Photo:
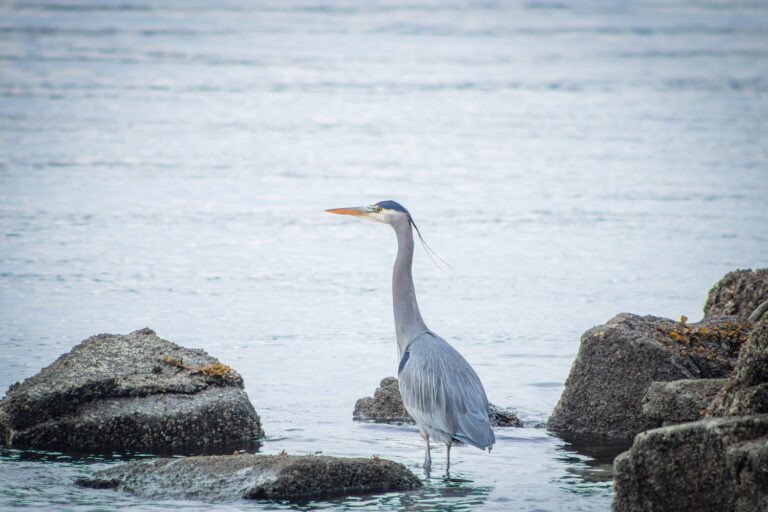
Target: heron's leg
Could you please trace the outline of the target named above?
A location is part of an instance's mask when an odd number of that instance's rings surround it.
[[[425,453],[424,468],[428,470],[431,466],[431,459],[429,439],[429,434],[425,432],[421,432],[422,438],[424,439],[426,446]]]
[[[447,448],[446,457],[446,472],[447,474],[450,468],[450,452],[452,444],[453,443],[449,440],[446,444]]]

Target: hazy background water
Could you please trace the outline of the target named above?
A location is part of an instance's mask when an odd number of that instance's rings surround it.
[[[323,214],[323,209],[397,199],[409,208],[434,249],[454,267],[443,273],[418,251],[414,271],[422,312],[429,326],[454,344],[477,369],[493,403],[515,408],[528,425],[544,422],[557,401],[583,331],[623,311],[697,319],[707,291],[724,273],[735,268],[765,266],[768,237],[768,5],[764,2],[558,2],[370,2],[32,1],[0,3],[0,387],[28,377],[89,335],[102,332],[125,333],[150,325],[159,335],[188,347],[200,347],[239,370],[269,436],[261,451],[387,457],[417,468],[424,454],[415,428],[356,424],[350,418],[355,399],[372,393],[380,378],[397,373],[389,280],[396,240],[388,227]],[[321,507],[443,509],[608,510],[612,494],[608,468],[539,428],[499,430],[495,451],[457,450],[450,483],[441,481],[443,449],[437,448],[433,477],[422,491],[311,505]],[[110,492],[76,489],[70,482],[98,465],[7,450],[0,457],[0,508],[161,510],[169,507],[208,510],[204,504],[150,502]],[[257,509],[264,505],[236,502],[232,509]]]

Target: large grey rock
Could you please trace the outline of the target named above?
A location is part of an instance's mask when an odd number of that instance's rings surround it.
[[[657,420],[660,426],[675,424],[699,420],[727,379],[687,379],[667,382],[653,382],[649,387],[642,401],[642,412],[646,417]]]
[[[357,421],[363,421],[379,423],[398,423],[413,424],[414,422],[404,407],[397,378],[391,377],[385,377],[380,383],[373,396],[360,399],[356,402],[353,413],[353,419]],[[522,421],[511,411],[489,403],[489,419],[492,427],[523,427]]]
[[[746,320],[761,303],[768,300],[768,269],[758,269],[754,270],[737,270],[729,273],[710,290],[704,308],[705,317],[720,316],[728,315],[737,317],[742,321]]]
[[[768,413],[768,314],[757,323],[751,332],[746,343],[742,349],[736,365],[736,369],[722,387],[710,405],[708,413],[712,416],[729,416]]]
[[[616,316],[606,324],[592,328],[582,336],[579,350],[566,382],[565,389],[548,423],[548,427],[556,432],[630,438],[640,432],[660,425],[660,420],[643,415],[642,400],[652,382],[686,379],[723,378],[731,371],[740,347],[746,335],[741,326],[726,318],[709,319],[695,325],[651,316],[644,317],[624,313]]]
[[[664,512],[668,511],[727,512],[752,512],[768,510],[768,415],[711,419],[656,429],[639,434],[630,450],[617,457],[615,463],[615,509],[619,512]]]
[[[305,456],[240,454],[236,455],[191,457],[134,462],[96,472],[92,477],[76,481],[80,486],[96,488],[112,488],[151,499],[189,499],[209,501],[228,501],[238,499],[287,499],[292,500],[411,489],[422,486],[421,481],[402,464],[378,458],[338,458],[326,456]]]
[[[136,450],[159,452],[231,452],[232,448],[252,447],[263,434],[259,418],[244,391],[241,376],[201,350],[187,349],[160,338],[149,328],[126,335],[101,334],[87,339],[35,375],[12,387],[0,402],[0,440],[8,446],[85,451]]]

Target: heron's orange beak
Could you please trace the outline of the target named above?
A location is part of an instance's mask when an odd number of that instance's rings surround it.
[[[325,212],[336,214],[348,215],[355,216],[366,216],[370,211],[370,207],[351,207],[347,208],[343,208],[329,209]]]

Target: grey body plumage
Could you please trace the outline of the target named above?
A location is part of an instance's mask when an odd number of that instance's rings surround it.
[[[429,331],[413,340],[407,349],[411,355],[398,376],[399,386],[405,407],[421,430],[426,432],[430,438],[439,442],[448,443],[454,440],[483,449],[492,447],[496,439],[490,427],[487,413],[488,402],[480,380],[468,362],[446,341]]]
[[[488,419],[488,401],[480,379],[467,361],[450,344],[427,328],[418,308],[412,276],[412,264],[414,249],[413,220],[406,209],[394,201],[383,201],[371,206],[328,210],[329,212],[363,217],[391,225],[397,235],[398,251],[393,270],[392,286],[395,323],[399,358],[398,379],[404,406],[415,422],[426,442],[425,467],[431,466],[429,438],[447,445],[447,464],[450,464],[450,447],[455,440],[482,449],[493,447],[495,438]]]

